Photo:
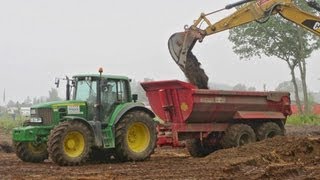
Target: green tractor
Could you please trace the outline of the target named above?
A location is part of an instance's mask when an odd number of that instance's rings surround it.
[[[141,161],[147,159],[155,151],[157,136],[156,123],[153,119],[155,116],[153,112],[147,108],[141,103],[136,102],[137,95],[131,95],[130,80],[126,77],[122,76],[102,75],[102,69],[98,69],[100,74],[92,75],[78,75],[67,81],[67,100],[60,102],[52,102],[40,104],[31,107],[31,118],[24,125],[13,130],[13,140],[15,147],[17,156],[22,160],[26,162],[42,162],[50,157],[57,164],[63,166],[68,166],[79,165],[89,161],[107,161],[112,157],[121,161]],[[72,90],[72,97],[70,100],[71,88]]]

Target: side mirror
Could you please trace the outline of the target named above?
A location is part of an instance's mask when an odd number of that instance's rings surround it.
[[[132,94],[132,100],[135,102],[137,102],[138,98],[138,94]]]
[[[55,84],[58,89],[59,87],[60,79],[58,78],[55,79]]]

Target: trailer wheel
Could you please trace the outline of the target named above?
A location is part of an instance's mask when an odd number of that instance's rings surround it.
[[[61,123],[52,130],[49,137],[48,144],[48,149],[50,157],[53,161],[59,165],[64,166],[68,166],[79,165],[84,163],[88,160],[91,148],[93,142],[93,138],[92,134],[90,130],[87,126],[82,123],[78,121],[67,121]]]
[[[249,125],[243,124],[235,124],[228,127],[223,136],[221,142],[222,147],[224,148],[228,148],[241,146],[256,141],[256,137],[254,131]]]
[[[259,141],[262,140],[269,138],[273,138],[275,136],[283,136],[284,134],[283,130],[281,130],[281,128],[276,123],[272,122],[267,122],[265,123],[264,123],[256,129],[256,134],[257,138]]]
[[[155,123],[151,117],[146,113],[142,111],[132,111],[123,116],[120,120],[116,126],[116,135],[115,139],[116,143],[116,158],[121,161],[141,161],[147,159],[153,153],[156,146],[157,134]]]
[[[36,144],[32,142],[17,142],[16,144],[15,142],[16,155],[22,160],[26,162],[30,162],[37,163],[42,162],[46,159],[48,159],[48,155],[46,143]]]
[[[195,139],[188,139],[186,142],[186,146],[189,153],[192,157],[203,157],[209,154],[210,153],[208,149],[205,148],[201,142],[202,141],[198,138],[193,138]]]

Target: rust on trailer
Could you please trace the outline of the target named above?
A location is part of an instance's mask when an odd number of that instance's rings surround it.
[[[262,111],[240,111],[236,112],[233,118],[236,119],[268,119],[266,120],[275,119],[285,119],[285,116],[280,112],[274,112],[268,111],[270,112]]]
[[[173,125],[172,123],[172,128],[176,130],[178,132],[213,132],[222,132],[226,130],[229,125],[228,123],[194,123],[190,124],[182,123],[174,123]]]

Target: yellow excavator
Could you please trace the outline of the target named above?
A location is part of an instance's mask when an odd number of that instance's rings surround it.
[[[314,15],[304,11],[299,8],[290,0],[241,0],[241,1],[228,5],[221,9],[207,14],[203,13],[200,16],[190,27],[185,26],[185,31],[176,33],[169,38],[168,45],[171,56],[191,82],[207,81],[208,79],[205,75],[196,80],[189,79],[194,77],[188,75],[189,72],[188,67],[188,61],[192,61],[195,57],[191,51],[197,41],[202,42],[205,37],[216,33],[242,25],[253,21],[262,22],[267,21],[270,16],[277,14],[290,21],[320,36],[320,18]],[[208,18],[211,14],[236,7],[242,5],[244,5],[232,14],[213,24]],[[306,1],[309,6],[319,11],[320,11],[320,5],[314,0]],[[198,83],[194,83],[200,88],[207,88],[204,84],[204,86]],[[208,24],[206,28],[199,28],[204,23]],[[190,66],[201,65],[197,61]],[[199,71],[203,71],[201,67]]]

